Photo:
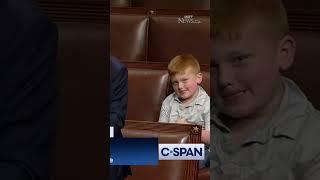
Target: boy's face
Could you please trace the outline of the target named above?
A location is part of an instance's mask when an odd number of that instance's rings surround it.
[[[179,99],[183,102],[192,99],[196,93],[197,92],[198,84],[200,84],[202,80],[202,76],[201,73],[195,74],[187,70],[185,73],[179,73],[172,76],[171,79],[172,85],[175,92],[178,95]]]
[[[282,57],[278,52],[278,42],[270,40],[257,30],[255,23],[248,24],[242,27],[239,39],[235,40],[225,40],[227,39],[217,37],[213,42],[213,74],[213,82],[215,103],[219,111],[234,118],[243,118],[249,116],[254,115],[263,109],[271,100],[275,95],[277,88],[281,86],[278,60]]]

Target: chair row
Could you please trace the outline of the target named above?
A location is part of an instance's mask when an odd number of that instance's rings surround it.
[[[110,16],[110,54],[117,57],[123,61],[128,62],[169,62],[172,58],[178,54],[192,54],[198,59],[200,64],[210,64],[210,17],[208,11],[178,10],[149,10],[142,8],[112,8]]]
[[[173,0],[175,1],[169,0],[110,0],[110,7],[141,7],[163,9],[190,9],[205,10],[209,10],[210,8],[210,0]]]

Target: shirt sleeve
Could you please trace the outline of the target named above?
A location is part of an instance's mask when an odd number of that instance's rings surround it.
[[[162,104],[162,105],[160,113],[159,122],[168,123],[169,121],[169,105],[168,107],[167,99],[165,99]]]
[[[128,72],[126,68],[122,67],[123,68],[119,69],[113,77],[111,81],[112,85],[111,89],[111,93],[110,114],[110,126],[114,126],[115,136],[119,137],[121,133],[121,129],[124,127],[125,123],[126,115],[127,111],[128,93]]]
[[[210,97],[208,97],[205,104],[204,120],[205,123],[204,128],[205,130],[209,130],[210,132]]]
[[[59,118],[59,92],[56,63],[58,33],[55,25],[46,18],[42,16],[37,16],[37,8],[34,9],[35,14],[23,14],[20,16],[25,16],[29,15],[33,18],[23,18],[23,24],[15,26],[20,29],[15,29],[10,25],[4,25],[4,29],[12,29],[16,36],[12,36],[9,43],[5,40],[0,43],[1,47],[10,47],[2,53],[0,69],[0,82],[1,86],[0,95],[0,130],[0,179],[16,180],[33,179],[50,179],[51,174],[50,169],[52,151],[54,148],[55,129],[56,123]],[[20,12],[13,12],[18,18],[19,22],[12,21],[12,23],[19,24]],[[21,4],[23,11],[29,11],[29,5],[25,5],[25,9]],[[12,35],[4,35],[0,37],[8,36]]]

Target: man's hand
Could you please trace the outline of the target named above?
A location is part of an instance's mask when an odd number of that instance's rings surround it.
[[[185,118],[180,118],[182,119],[177,119],[176,123],[181,124],[189,124],[191,123],[187,122]]]

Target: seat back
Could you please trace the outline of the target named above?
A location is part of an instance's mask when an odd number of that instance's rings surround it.
[[[185,12],[176,11],[178,12],[168,11],[159,11],[150,17],[150,33],[149,37],[148,60],[154,62],[168,62],[174,57],[179,54],[191,54],[195,56],[198,60],[200,64],[210,64],[210,19],[209,15],[205,14],[201,14],[197,15],[196,12]]]
[[[114,56],[123,61],[146,61],[147,56],[146,51],[147,51],[148,33],[148,23],[149,19],[147,15],[143,14],[128,14],[114,13],[110,15],[110,55]]]
[[[139,68],[128,68],[128,74],[129,80],[128,78],[129,83],[128,90],[129,94],[128,101],[128,112],[127,119],[147,121],[152,121],[157,122],[159,118],[160,110],[163,101],[166,96],[166,94],[168,83],[168,75],[166,70],[158,70]]]
[[[205,10],[209,10],[210,8],[210,0],[177,0],[171,1],[173,0],[133,0],[132,5],[132,6],[137,7],[144,7],[153,9],[157,8],[158,9],[190,9]]]
[[[132,3],[132,0],[110,0],[110,7],[131,7]]]

